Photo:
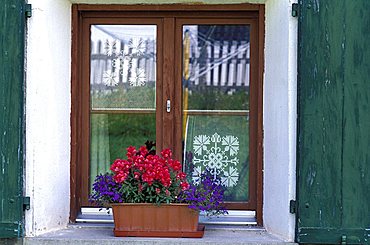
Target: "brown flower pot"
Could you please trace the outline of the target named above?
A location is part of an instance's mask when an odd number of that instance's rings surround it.
[[[124,203],[120,204],[112,204],[113,211],[114,225],[115,225],[114,232],[114,236],[131,236],[154,237],[186,237],[199,238],[203,237],[204,231],[204,226],[198,225],[198,219],[199,215],[196,211],[189,209],[187,204],[163,204],[160,206],[148,203],[140,203],[136,204],[132,203]]]

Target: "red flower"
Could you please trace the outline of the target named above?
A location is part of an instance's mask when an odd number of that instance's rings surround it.
[[[171,161],[171,167],[172,167],[174,171],[180,171],[182,167],[181,168],[181,163],[179,161],[175,160],[173,161]]]
[[[137,152],[135,147],[134,146],[130,146],[127,148],[127,152],[126,156],[129,158],[133,157],[136,153]]]
[[[138,172],[134,172],[134,177],[135,179],[139,179],[140,177],[140,173]]]
[[[186,178],[186,174],[183,172],[181,172],[177,174],[176,179],[180,180],[184,180]]]
[[[146,156],[148,154],[148,150],[147,150],[146,146],[141,146],[139,149],[140,155],[142,156]]]
[[[113,177],[114,179],[117,183],[121,183],[124,182],[127,176],[128,175],[123,172],[121,171]]]
[[[189,189],[189,184],[186,182],[181,182],[180,187],[181,185],[181,188],[183,191]]]
[[[149,154],[148,150],[145,146],[141,146],[137,151],[135,147],[131,146],[127,148],[127,160],[118,159],[111,165],[110,169],[114,174],[114,181],[126,186],[124,191],[129,194],[131,192],[139,193],[143,192],[146,193],[153,188],[148,189],[149,186],[155,185],[154,192],[155,190],[156,195],[166,195],[171,200],[175,200],[177,194],[180,190],[186,190],[190,187],[186,180],[186,174],[181,171],[182,167],[179,161],[172,159],[172,151],[169,149],[164,149],[160,155],[155,155]],[[146,201],[145,196],[142,201]]]
[[[163,156],[161,157],[168,158],[172,157],[172,151],[171,150],[167,148],[167,149],[162,150],[161,155]]]

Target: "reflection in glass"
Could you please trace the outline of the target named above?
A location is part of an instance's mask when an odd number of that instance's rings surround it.
[[[97,174],[108,172],[111,164],[115,159],[125,157],[126,148],[131,145],[137,147],[141,146],[148,140],[154,141],[156,136],[155,127],[155,113],[143,114],[106,114],[102,113],[100,114],[91,114],[90,121],[91,128],[90,145],[90,183],[92,182]]]
[[[110,108],[155,108],[156,56],[156,25],[91,25],[91,67],[90,76],[91,104],[93,109]]]
[[[185,25],[183,31],[183,132],[185,168],[191,181],[198,183],[200,174],[208,167],[213,174],[221,177],[221,183],[226,189],[225,193],[227,201],[247,201],[249,196],[248,192],[249,166],[249,79],[250,57],[249,25]]]
[[[137,147],[143,145],[147,140],[156,141],[156,121],[155,117],[156,99],[156,25],[91,25],[90,69],[90,169],[90,186],[97,174],[108,172],[110,165],[115,159],[125,157],[125,151],[128,146],[132,145]]]

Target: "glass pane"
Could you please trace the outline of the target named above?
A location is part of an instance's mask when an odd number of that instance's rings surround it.
[[[114,108],[133,108],[137,109],[148,108],[155,109],[156,61],[156,25],[91,25],[91,64],[90,77],[91,109]]]
[[[225,197],[228,202],[246,202],[249,197],[248,189],[249,171],[249,85],[250,51],[249,25],[185,25],[183,29],[183,135],[185,168],[191,181],[197,182],[202,171],[209,168],[214,175],[220,175],[222,184],[226,187]]]
[[[156,102],[156,25],[91,25],[90,71],[90,106],[91,110],[90,119],[90,186],[97,174],[108,172],[110,165],[115,159],[125,157],[125,150],[130,144],[137,147],[143,145],[147,140],[156,141],[156,120],[155,116]]]
[[[91,114],[90,161],[90,183],[94,180],[95,176],[101,173],[108,172],[111,164],[115,159],[125,157],[127,147],[131,145],[138,147],[144,144],[148,140],[155,141],[156,136],[155,113],[151,113],[147,114]]]

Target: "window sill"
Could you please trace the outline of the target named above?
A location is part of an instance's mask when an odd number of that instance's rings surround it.
[[[117,244],[195,244],[199,245],[206,244],[252,244],[257,245],[297,244],[290,242],[286,242],[270,234],[264,229],[259,227],[241,226],[207,225],[204,237],[200,239],[184,238],[149,238],[127,237],[114,237],[112,229],[113,224],[89,224],[70,224],[67,228],[53,232],[47,233],[37,237],[28,237],[24,239],[26,245],[41,244],[77,244],[81,245],[108,244],[112,245]]]

